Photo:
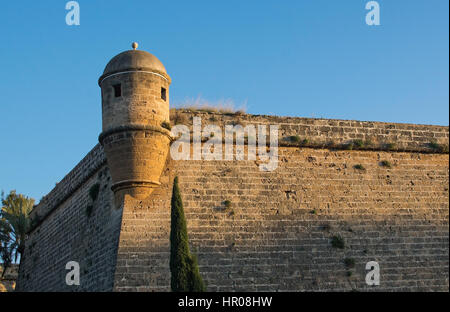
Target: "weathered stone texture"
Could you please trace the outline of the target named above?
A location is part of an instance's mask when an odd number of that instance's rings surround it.
[[[97,144],[62,180],[56,185],[52,191],[41,199],[38,204],[33,210],[30,217],[37,220],[41,220],[60,204],[67,199],[83,185],[100,167],[105,165],[106,161],[103,149],[99,144]]]
[[[202,125],[209,124],[219,125],[222,129],[226,125],[232,125],[239,124],[243,126],[250,125],[266,125],[268,130],[268,125],[279,125],[279,145],[289,145],[289,136],[298,136],[301,140],[307,139],[312,146],[321,146],[345,144],[358,140],[372,142],[366,149],[376,149],[386,150],[386,144],[393,144],[396,151],[411,151],[434,152],[429,146],[430,142],[435,142],[448,148],[449,140],[449,127],[440,126],[392,123],[348,120],[320,119],[293,117],[284,117],[260,115],[207,113],[198,111],[192,112],[184,110],[173,110],[171,117],[172,124],[182,124],[192,127],[192,117],[201,117]]]
[[[165,79],[157,75],[140,72],[133,72],[107,78],[102,84],[102,106],[103,132],[115,127],[128,124],[153,125],[159,127],[163,121],[169,121],[169,87],[170,83]],[[121,84],[122,94],[120,97],[114,97],[114,90],[112,86],[116,84]],[[161,99],[161,87],[166,88],[166,100]]]
[[[137,198],[146,198],[159,183],[159,179],[168,152],[170,141],[170,132],[162,127],[163,122],[169,122],[169,112],[168,91],[170,83],[167,78],[153,73],[124,71],[119,74],[108,76],[102,80],[100,84],[102,91],[102,103],[103,131],[99,139],[104,149],[113,182],[113,188],[117,201],[121,201],[124,193]],[[122,92],[120,96],[115,96],[114,85],[120,85]],[[165,88],[166,98],[162,99],[162,88]],[[134,51],[129,53],[136,56],[141,54]]]
[[[448,155],[442,155],[357,151],[332,151],[321,149],[280,148],[280,166],[275,172],[260,172],[256,161],[171,161],[163,175],[165,184],[148,200],[138,202],[130,199],[125,203],[115,277],[115,291],[166,291],[170,289],[169,250],[171,180],[178,174],[184,203],[191,248],[198,255],[200,270],[211,291],[347,291],[351,290],[420,291],[448,291],[449,262],[448,195]],[[373,288],[365,285],[365,263],[376,260],[381,266],[381,286]],[[341,235],[347,244],[344,250],[332,248],[330,241],[334,235]],[[345,269],[344,258],[353,258],[357,264],[353,270]],[[393,164],[390,169],[380,166],[381,160],[388,160]],[[367,170],[361,171],[352,167],[361,163]],[[226,199],[231,201],[231,208],[226,208],[223,203]],[[352,271],[352,277],[347,277],[347,271]]]
[[[38,227],[31,231],[26,242],[25,253],[21,260],[17,291],[111,291],[113,286],[113,277],[121,218],[121,210],[114,209],[114,196],[110,189],[111,181],[108,169],[105,164],[100,168],[90,173],[90,177],[67,198],[51,210]],[[66,275],[69,271],[65,265],[70,261],[77,261],[80,265],[80,286],[66,286]],[[89,190],[97,182],[100,186],[98,197],[94,202],[89,195]],[[43,202],[36,208],[43,211],[47,210]],[[93,165],[88,163],[80,163],[81,167]],[[76,182],[65,179],[66,183]],[[89,212],[88,206],[93,206]]]
[[[362,291],[449,291],[449,153],[433,153],[425,144],[435,138],[439,144],[448,144],[448,127],[255,116],[234,116],[200,113],[181,113],[177,118],[190,125],[193,115],[203,116],[203,123],[227,124],[232,122],[246,124],[280,124],[280,136],[299,135],[313,141],[366,139],[379,132],[377,141],[390,142],[394,139],[406,151],[348,151],[319,148],[280,147],[278,168],[272,172],[259,171],[259,161],[176,161],[168,159],[160,180],[161,184],[147,200],[136,200],[126,195],[123,205],[114,208],[114,197],[102,147],[97,146],[34,209],[33,216],[39,215],[41,222],[29,235],[25,254],[21,263],[17,289],[31,291],[60,290],[68,291],[101,290],[132,291],[166,291],[170,289],[169,257],[170,201],[173,177],[178,174],[187,219],[191,249],[198,256],[200,271],[210,291],[260,290],[277,291],[348,291],[354,289]],[[78,288],[65,286],[65,265],[70,260],[79,261],[81,266],[81,284]],[[372,288],[365,285],[365,263],[378,260],[381,271],[381,286]],[[88,195],[90,187],[100,182],[101,190],[90,218],[86,214],[86,207],[92,203]],[[332,248],[330,241],[334,235],[342,235],[346,245],[344,250]],[[343,263],[345,258],[355,259],[355,268],[347,269]],[[392,168],[380,166],[382,160],[391,162]],[[231,207],[225,207],[224,200],[231,200]],[[354,169],[360,163],[366,170]],[[326,132],[326,127],[337,128]]]

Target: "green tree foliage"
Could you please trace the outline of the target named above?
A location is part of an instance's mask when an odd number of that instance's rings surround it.
[[[2,207],[0,213],[0,259],[3,263],[4,268],[3,273],[5,272],[7,267],[13,262],[17,262],[18,256],[23,254],[25,247],[25,240],[26,234],[30,227],[30,219],[29,215],[34,205],[34,199],[25,196],[21,194],[16,194],[15,190],[11,192],[5,199],[2,193]]]
[[[188,238],[187,229],[183,206],[180,192],[178,184],[178,177],[174,179],[172,199],[171,202],[171,228],[170,239],[171,249],[170,260],[171,282],[171,289],[175,292],[201,292],[205,291],[205,287],[199,271],[196,257],[190,253],[188,242]]]

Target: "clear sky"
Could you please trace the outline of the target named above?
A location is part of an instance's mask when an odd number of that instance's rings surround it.
[[[170,93],[172,106],[197,98],[210,102],[233,101],[237,107],[246,105],[248,113],[445,125],[449,125],[449,0],[379,0],[381,26],[369,26],[365,24],[366,0],[317,0],[273,1],[257,0],[197,1],[79,0],[81,11],[80,26],[66,26],[66,0],[46,1],[2,1],[0,8],[0,140],[0,190],[8,191],[15,189],[38,200],[52,189],[84,156],[96,144],[101,128],[101,99],[97,81],[110,57],[130,48],[131,41],[139,41],[139,48],[153,53],[162,61],[173,81]]]

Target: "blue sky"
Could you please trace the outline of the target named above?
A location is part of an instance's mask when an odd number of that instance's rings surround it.
[[[449,2],[445,0],[380,0],[381,26],[365,25],[365,0],[225,1],[153,1],[79,0],[81,11],[81,26],[66,26],[65,0],[47,1],[3,1],[0,10],[0,66],[1,70],[0,139],[0,190],[7,192],[13,189],[37,199],[49,192],[84,156],[96,144],[101,128],[101,100],[97,81],[110,57],[130,48],[131,41],[139,41],[140,48],[156,55],[164,64],[173,81],[170,94],[171,106],[200,98],[210,102],[231,101],[238,107],[245,104],[248,113],[445,125],[449,125]]]

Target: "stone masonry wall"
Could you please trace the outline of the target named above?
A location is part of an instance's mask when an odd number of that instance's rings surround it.
[[[58,198],[59,193],[51,192],[46,201],[41,203],[35,208],[34,215],[40,212],[41,219],[39,225],[30,232],[26,241],[25,252],[21,261],[16,291],[111,291],[113,287],[113,278],[122,211],[114,208],[114,196],[111,190],[111,180],[107,166],[103,164],[100,168],[78,175],[69,175],[72,179],[65,178],[66,185],[65,192],[72,183],[77,184],[76,178],[84,182],[67,197],[55,207],[48,207],[46,203],[54,202],[50,199]],[[69,261],[77,261],[80,265],[80,286],[67,286],[65,281],[67,272],[66,265]],[[89,195],[91,187],[99,183],[98,198],[94,201]],[[96,158],[86,158],[79,168],[91,167]],[[42,214],[48,211],[47,215]]]
[[[115,291],[170,291],[169,250],[171,184],[175,175],[179,176],[189,235],[191,250],[198,256],[200,271],[210,291],[328,291],[373,290],[396,291],[449,291],[449,224],[448,155],[394,152],[348,151],[286,147],[280,149],[280,165],[274,172],[260,172],[256,161],[169,161],[162,179],[163,184],[149,200],[137,202],[130,199],[125,203],[115,277]],[[381,286],[374,288],[365,285],[365,264],[369,261],[378,261],[381,271]],[[331,238],[336,235],[342,236],[346,246],[344,250],[331,247]],[[354,259],[355,268],[346,268],[344,262],[345,258]],[[382,160],[389,160],[393,167],[387,168],[379,165]],[[361,163],[366,169],[361,171],[352,167]],[[225,199],[231,201],[231,208],[224,205]]]
[[[35,219],[35,225],[37,225],[50,213],[82,186],[90,177],[96,173],[98,169],[106,164],[106,159],[104,155],[103,148],[98,144],[97,144],[59,183],[45,196],[40,200],[38,204],[33,210],[31,214],[31,218]]]
[[[445,147],[448,154],[449,134],[449,128],[442,126],[374,122],[347,120],[320,119],[293,117],[284,117],[260,115],[238,114],[227,114],[182,110],[171,110],[171,121],[172,125],[183,124],[191,127],[193,117],[201,117],[202,126],[211,124],[220,126],[223,130],[225,125],[234,125],[239,124],[243,126],[250,125],[266,125],[268,134],[268,125],[279,125],[279,145],[300,145],[291,143],[290,136],[297,136],[302,141],[306,139],[307,143],[301,146],[308,147],[341,147],[360,139],[366,143],[365,150],[387,150],[420,152],[436,152],[430,147],[430,143],[435,142]]]
[[[197,254],[201,271],[210,291],[243,290],[320,290],[443,290],[448,291],[449,209],[448,127],[351,121],[178,111],[170,116],[172,123],[192,125],[192,116],[201,116],[203,125],[216,124],[222,127],[226,124],[279,124],[279,167],[273,172],[259,171],[259,161],[174,161],[169,158],[160,180],[162,184],[147,200],[138,201],[126,196],[123,206],[115,208],[110,178],[102,147],[98,145],[33,209],[34,227],[27,240],[25,253],[20,266],[17,289],[25,291],[93,291],[166,291],[170,289],[169,246],[171,184],[175,175],[179,175],[192,251]],[[365,263],[372,260],[380,262],[381,286],[372,289],[365,286]],[[66,263],[71,260],[79,261],[81,266],[81,284],[78,288],[65,286]],[[372,142],[363,150],[343,150],[336,147],[358,139]],[[333,248],[329,242],[335,234],[343,237],[346,246],[343,250]],[[94,202],[89,196],[89,189],[96,183],[100,184],[99,198]],[[307,144],[293,144],[288,139],[290,135],[309,140]],[[344,258],[355,260],[355,268],[345,268]],[[429,145],[447,146],[447,151],[437,150]],[[384,159],[392,164],[391,169],[380,165]],[[91,216],[86,215],[89,204],[93,206]],[[231,200],[231,207],[225,207],[224,200]],[[357,164],[362,164],[365,170],[354,169]]]

